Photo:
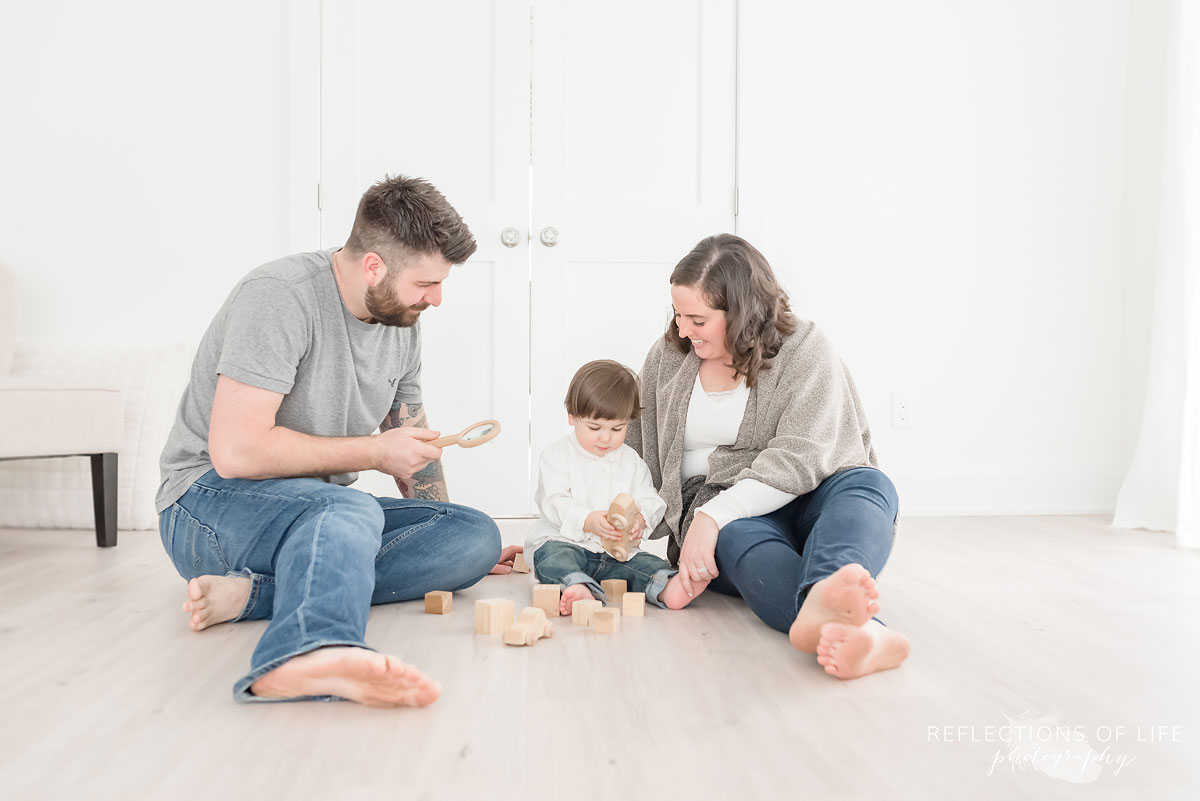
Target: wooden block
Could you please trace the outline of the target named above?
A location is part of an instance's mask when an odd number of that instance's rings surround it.
[[[529,573],[530,569],[524,557],[524,553],[517,553],[514,558],[513,569],[513,573]]]
[[[485,634],[501,634],[513,624],[514,606],[512,601],[507,599],[487,599],[477,601],[475,605],[475,632]]]
[[[432,591],[425,594],[425,614],[446,614],[450,612],[452,608],[452,593],[447,591]]]
[[[622,598],[622,614],[626,617],[644,617],[645,601],[645,594],[640,592],[626,592]]]
[[[592,617],[592,624],[595,631],[602,634],[614,634],[619,632],[620,626],[621,610],[612,608],[605,608],[595,612]]]
[[[615,605],[620,604],[622,596],[627,592],[627,581],[622,579],[609,579],[602,582],[602,588],[605,595],[605,599],[607,603]]]
[[[592,599],[590,600],[586,599],[575,601],[572,605],[572,622],[576,625],[590,625],[595,612],[603,608],[603,601]]]
[[[533,586],[532,593],[532,606],[543,609],[548,617],[559,617],[560,586],[556,584],[538,584]]]
[[[504,631],[503,638],[505,643],[513,646],[532,645],[540,638],[549,638],[553,636],[554,626],[547,619],[543,609],[535,607],[527,607],[521,613],[514,624]]]

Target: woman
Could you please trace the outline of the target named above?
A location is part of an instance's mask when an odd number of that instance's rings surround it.
[[[792,315],[786,296],[761,253],[740,237],[724,234],[702,240],[677,266],[671,276],[674,315],[663,338],[651,348],[640,376],[643,412],[630,426],[626,441],[645,459],[668,510],[651,538],[671,535],[667,550],[691,598],[708,588],[744,598],[752,610],[771,627],[787,633],[795,648],[813,654],[828,673],[846,679],[898,666],[909,655],[908,639],[872,618],[879,608],[874,578],[886,562],[894,537],[898,500],[893,484],[877,467],[868,424],[851,377],[819,328]]]

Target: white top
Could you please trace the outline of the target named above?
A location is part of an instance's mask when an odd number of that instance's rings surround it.
[[[706,393],[697,375],[689,405],[683,443],[682,476],[684,481],[696,475],[708,475],[708,458],[718,446],[733,445],[741,425],[749,395],[744,379],[731,391]],[[763,515],[777,510],[797,497],[769,486],[755,479],[744,479],[725,490],[698,509],[713,518],[719,529],[736,519]]]
[[[596,553],[604,551],[599,537],[583,531],[584,522],[590,512],[600,510],[606,512],[617,495],[625,491],[635,499],[646,522],[645,535],[649,534],[663,518],[667,506],[655,489],[648,467],[632,448],[624,444],[602,457],[591,454],[581,447],[573,432],[546,448],[540,459],[538,485],[535,496],[540,516],[529,529],[524,547],[527,561],[538,546],[550,539],[569,542]]]

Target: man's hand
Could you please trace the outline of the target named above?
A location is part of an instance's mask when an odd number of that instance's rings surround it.
[[[504,547],[498,564],[489,571],[489,575],[501,575],[510,574],[513,569],[513,565],[516,554],[523,553],[523,547],[518,545]]]
[[[387,430],[373,438],[374,450],[374,468],[398,479],[407,481],[433,461],[440,459],[443,450],[428,443],[440,436],[440,432],[418,427],[406,426]]]
[[[600,538],[618,541],[622,540],[622,535],[608,520],[606,511],[597,510],[590,513],[586,517],[583,529],[586,533],[590,533]]]
[[[405,476],[393,474],[398,488],[404,497],[445,502],[450,500],[440,455],[429,461],[422,467]],[[381,436],[392,430],[401,428],[411,431],[428,429],[427,415],[423,402],[407,402],[396,399],[390,411],[380,425]],[[433,431],[434,439],[439,432]]]

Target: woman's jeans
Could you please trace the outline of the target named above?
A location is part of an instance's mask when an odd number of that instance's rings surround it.
[[[668,562],[650,553],[640,552],[626,562],[622,562],[603,552],[597,553],[573,544],[556,540],[549,540],[538,546],[533,556],[534,573],[539,583],[558,584],[563,587],[579,584],[585,585],[596,599],[607,600],[599,582],[610,579],[625,579],[629,592],[643,592],[650,603],[666,608],[657,598],[670,578],[678,572]]]
[[[326,646],[362,646],[370,604],[419,599],[432,590],[460,590],[474,585],[497,564],[502,548],[498,528],[488,516],[471,508],[432,501],[385,498],[311,478],[257,480],[223,479],[212,469],[160,516],[160,531],[165,549],[185,580],[204,575],[247,576],[252,582],[248,601],[235,620],[271,620],[253,654],[251,672],[233,685],[237,701],[259,700],[248,691],[254,681],[292,657]]]
[[[862,564],[875,578],[888,559],[893,543],[898,504],[896,489],[886,475],[875,468],[853,468],[827,478],[818,488],[768,515],[734,520],[721,530],[716,543],[715,560],[719,574],[707,588],[726,594],[742,596],[754,613],[775,630],[787,633],[812,585],[850,563]]]

